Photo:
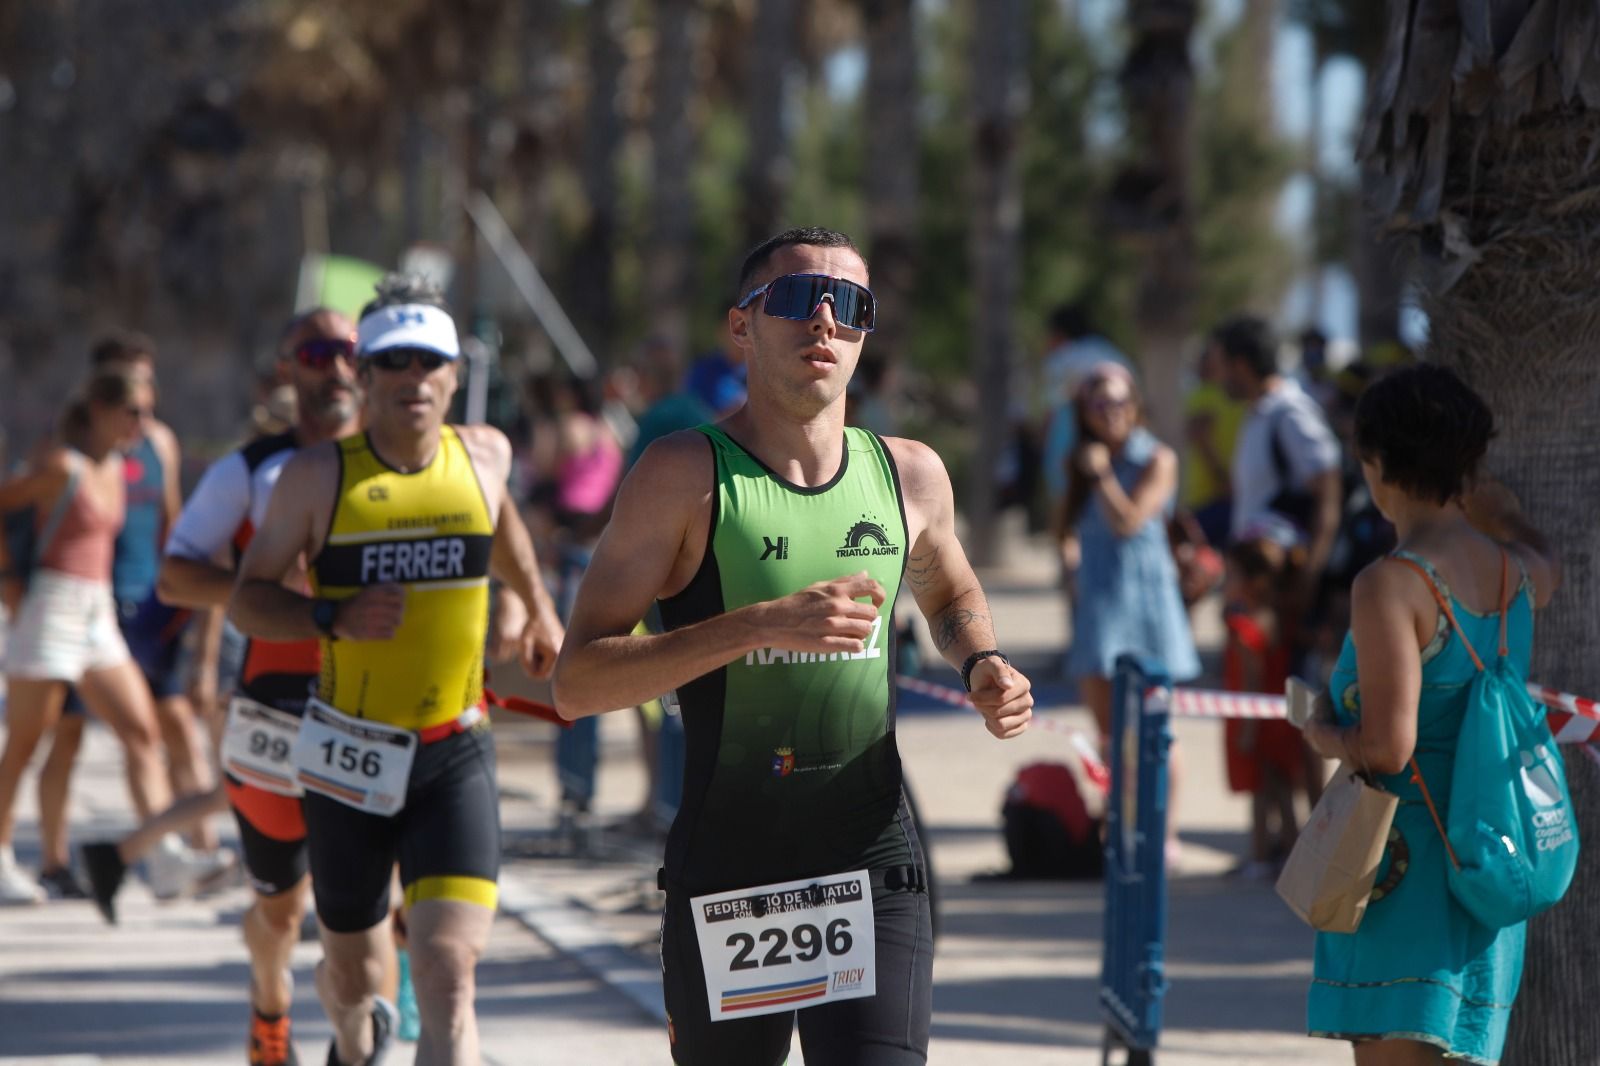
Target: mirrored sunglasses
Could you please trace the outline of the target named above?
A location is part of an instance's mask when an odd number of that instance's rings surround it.
[[[338,358],[348,362],[353,361],[355,351],[353,338],[334,338],[318,337],[305,340],[296,347],[294,354],[298,362],[311,369],[319,370],[326,369]]]
[[[869,289],[852,281],[822,274],[792,274],[782,276],[746,294],[736,306],[743,310],[759,297],[763,297],[762,310],[771,317],[805,322],[816,314],[825,299],[830,303],[834,319],[842,328],[864,332],[873,332],[875,323],[875,298]]]

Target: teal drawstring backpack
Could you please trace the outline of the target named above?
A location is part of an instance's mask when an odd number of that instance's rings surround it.
[[[1522,922],[1560,901],[1572,881],[1579,851],[1577,828],[1561,754],[1543,713],[1528,694],[1526,680],[1506,653],[1506,619],[1509,608],[1508,558],[1502,548],[1499,653],[1493,665],[1486,667],[1459,625],[1449,601],[1422,567],[1404,558],[1399,560],[1419,572],[1479,670],[1472,682],[1453,765],[1453,787],[1443,825],[1413,756],[1411,766],[1449,855],[1448,885],[1458,902],[1482,924],[1494,930]]]

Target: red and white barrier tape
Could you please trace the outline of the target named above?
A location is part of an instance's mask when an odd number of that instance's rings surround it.
[[[1288,702],[1281,696],[1196,689],[1154,687],[1146,691],[1146,705],[1165,709],[1174,716],[1204,718],[1286,719]],[[1600,702],[1531,683],[1526,687],[1534,700],[1547,708],[1547,721],[1556,742],[1563,744],[1584,744],[1600,733]],[[1090,779],[1101,788],[1109,787],[1109,774],[1092,742],[1080,731],[1050,718],[1035,716],[1034,726],[1071,737]],[[966,692],[906,675],[896,675],[897,687],[961,708],[972,705]],[[1584,751],[1600,764],[1600,754],[1586,747]]]
[[[1110,786],[1110,771],[1100,759],[1096,745],[1080,730],[1049,717],[1034,715],[1032,727],[1067,736],[1077,751],[1086,776],[1093,785],[1103,792],[1108,791]],[[955,707],[971,707],[970,697],[961,690],[906,675],[895,675],[898,688],[926,696]]]
[[[1276,696],[1189,689],[1168,690],[1157,688],[1146,693],[1147,701],[1160,701],[1165,695],[1169,712],[1180,717],[1269,719],[1286,717],[1286,700]],[[1531,683],[1526,687],[1534,700],[1546,707],[1548,724],[1557,743],[1572,744],[1584,743],[1600,732],[1600,702]]]

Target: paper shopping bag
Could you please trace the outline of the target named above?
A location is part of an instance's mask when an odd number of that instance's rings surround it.
[[[1362,920],[1385,848],[1398,801],[1395,795],[1373,786],[1348,765],[1341,763],[1300,833],[1275,887],[1280,897],[1303,919],[1319,931],[1353,933]]]

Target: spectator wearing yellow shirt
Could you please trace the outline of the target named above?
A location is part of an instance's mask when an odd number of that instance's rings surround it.
[[[1183,459],[1181,506],[1193,514],[1210,544],[1219,548],[1224,546],[1230,535],[1232,500],[1230,469],[1236,441],[1247,411],[1246,405],[1230,397],[1222,383],[1221,353],[1214,341],[1209,342],[1202,353],[1198,369],[1199,382],[1187,398],[1185,411],[1187,448]]]

